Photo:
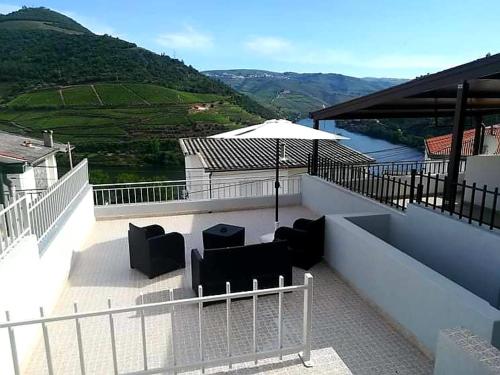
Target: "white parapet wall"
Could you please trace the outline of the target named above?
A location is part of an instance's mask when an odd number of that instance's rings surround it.
[[[489,375],[500,374],[500,350],[492,346],[485,340],[462,328],[442,330],[439,334],[434,371],[434,375]]]
[[[435,354],[439,330],[460,326],[465,327],[496,346],[500,346],[500,311],[483,299],[427,266],[417,259],[436,261],[433,257],[451,256],[450,264],[467,255],[478,254],[476,266],[485,263],[480,260],[492,255],[500,240],[498,232],[482,228],[418,205],[410,205],[404,213],[314,176],[303,176],[301,185],[302,191],[302,204],[313,211],[326,215],[325,261],[349,283],[378,308],[431,357]],[[432,252],[433,246],[438,246],[437,251]],[[488,270],[495,266],[490,263]]]
[[[477,156],[471,156],[467,158],[467,169],[465,173],[465,180],[467,181],[467,185],[471,185],[475,182],[478,189],[483,189],[484,185],[488,186],[488,191],[494,192],[495,188],[500,188],[500,155],[479,155]],[[487,194],[485,198],[485,206],[490,209],[493,205],[493,194]],[[475,194],[474,203],[479,206],[482,202],[482,193],[478,190]],[[472,198],[470,188],[465,195],[465,201],[470,202]],[[500,202],[498,202],[496,208],[500,207]]]
[[[134,204],[125,204],[98,206],[95,207],[95,217],[99,220],[153,216],[159,216],[189,214],[200,213],[230,211],[273,207],[275,202],[274,196],[233,198],[219,199],[187,200],[165,202],[158,202]],[[279,197],[279,206],[292,206],[301,204],[301,194],[295,194],[291,195],[283,195]]]
[[[387,214],[364,214],[326,215],[325,258],[329,265],[366,298],[377,307],[411,338],[430,356],[435,355],[438,332],[442,329],[460,326],[466,327],[490,342],[499,334],[500,311],[482,299],[408,255],[388,242],[394,235],[394,221],[407,219],[404,215],[399,217]],[[460,226],[467,224],[433,212],[417,207],[418,211],[427,211],[427,216],[417,213],[418,219],[433,223],[433,215],[451,221],[449,230],[453,231],[453,224],[457,224],[456,231],[460,231]],[[426,233],[415,227],[415,235],[430,236],[434,233]],[[355,217],[358,225],[351,221],[350,217]],[[414,238],[408,238],[409,241],[420,242]],[[434,221],[438,227],[443,225]]]
[[[81,250],[95,221],[93,209],[92,187],[88,186],[81,194],[79,199],[74,202],[51,237],[51,241],[46,246],[43,252],[39,248],[36,237],[32,235],[23,238],[16,247],[12,249],[6,257],[0,261],[0,307],[3,316],[5,310],[9,310],[11,320],[33,319],[40,316],[39,307],[43,307],[46,315],[50,315],[69,276],[72,264],[74,253]],[[15,329],[16,340],[21,367],[26,366],[26,361],[40,335],[40,326],[29,328]],[[7,375],[13,373],[10,348],[7,330],[0,330],[0,374]]]
[[[345,214],[369,212],[380,213],[387,213],[401,215],[401,212],[390,208],[390,207],[351,191],[317,177],[308,175],[304,175],[301,182],[302,196],[302,205],[319,214]]]

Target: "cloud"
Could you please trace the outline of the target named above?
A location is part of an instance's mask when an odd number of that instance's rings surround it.
[[[396,55],[390,54],[388,55],[379,56],[367,61],[372,67],[379,68],[394,69],[398,68],[415,69],[433,69],[437,68],[442,69],[463,63],[464,62],[444,56],[430,55]]]
[[[255,37],[247,41],[244,45],[247,50],[253,53],[258,53],[263,55],[272,56],[278,56],[284,53],[289,53],[293,50],[293,46],[291,42],[283,38],[270,36],[262,36],[260,37]]]
[[[447,56],[420,54],[389,54],[375,55],[355,54],[347,50],[337,50],[329,48],[319,48],[297,44],[278,36],[268,36],[264,37],[255,37],[250,39],[243,43],[244,50],[253,54],[257,53],[273,61],[293,65],[299,64],[305,66],[310,66],[311,71],[316,70],[318,66],[332,65],[332,70],[334,65],[339,65],[360,68],[369,68],[381,71],[386,70],[425,70],[434,71],[448,68],[464,62],[460,59],[452,58]]]
[[[106,34],[121,38],[121,39],[125,39],[125,35],[120,33],[111,26],[93,17],[89,17],[76,13],[72,11],[60,10],[56,10],[59,12],[73,19],[80,24],[90,30],[94,33],[98,35],[102,35]]]
[[[191,49],[200,50],[209,49],[213,47],[213,39],[211,35],[197,30],[190,25],[184,27],[183,31],[176,32],[164,33],[160,35],[156,38],[156,42],[160,45],[170,48],[181,49]]]
[[[21,7],[17,5],[8,4],[2,3],[0,3],[0,14],[7,14],[15,11],[20,9]]]

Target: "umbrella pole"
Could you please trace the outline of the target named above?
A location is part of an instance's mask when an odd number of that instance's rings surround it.
[[[275,189],[275,228],[276,230],[279,226],[279,216],[278,212],[279,202],[279,198],[278,194],[280,185],[279,180],[279,165],[280,141],[278,138],[276,141],[276,168]]]

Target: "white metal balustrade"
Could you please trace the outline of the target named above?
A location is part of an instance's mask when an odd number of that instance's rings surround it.
[[[94,201],[95,206],[164,202],[186,200],[194,201],[198,200],[257,197],[270,196],[275,194],[274,178],[219,178],[149,182],[105,184],[93,185]],[[280,194],[299,194],[301,190],[301,179],[300,175],[280,178]]]
[[[74,313],[70,315],[48,317],[44,316],[43,308],[40,308],[40,318],[36,319],[19,321],[12,321],[8,310],[6,314],[6,323],[0,323],[0,331],[6,328],[9,337],[13,369],[16,375],[20,374],[20,366],[16,343],[16,329],[28,326],[38,325],[42,328],[47,370],[50,375],[54,374],[53,357],[51,349],[52,340],[56,340],[55,336],[49,336],[50,324],[65,321],[73,321],[75,326],[75,335],[74,339],[78,346],[78,352],[77,357],[73,357],[69,354],[64,356],[64,361],[74,361],[80,369],[81,374],[85,375],[91,366],[85,356],[83,327],[81,323],[85,318],[102,317],[108,319],[112,361],[114,374],[151,374],[169,372],[180,372],[200,369],[204,370],[211,367],[226,366],[230,369],[234,364],[252,361],[257,365],[259,360],[267,358],[277,358],[282,359],[284,355],[298,354],[304,362],[310,361],[311,345],[313,279],[311,274],[305,273],[303,285],[284,286],[284,277],[279,277],[279,287],[259,290],[257,280],[253,280],[253,290],[249,291],[232,293],[230,283],[226,283],[226,294],[211,296],[203,296],[203,288],[199,285],[199,297],[178,300],[174,300],[173,290],[170,290],[170,301],[117,308],[111,308],[111,301],[108,300],[108,310],[88,312],[79,312],[75,302]],[[141,336],[137,339],[141,342],[142,350],[142,369],[132,372],[120,372],[120,366],[117,355],[117,345],[114,316],[122,313],[135,312],[140,318]],[[148,345],[146,329],[146,313],[162,307],[168,308],[169,314],[164,315],[166,319],[170,319],[170,340],[164,343],[164,351],[172,352],[172,359],[168,365],[152,369],[148,364]],[[206,358],[204,351],[208,341],[203,332],[204,323],[204,303],[225,302],[226,314],[226,356],[219,358]],[[191,322],[198,325],[198,360],[190,363],[179,363],[176,354],[177,347],[176,343],[180,338],[175,337],[175,329],[178,319],[187,319],[178,315],[176,309],[187,305],[198,305],[198,322]],[[252,348],[251,352],[235,355],[232,350],[232,343],[233,339],[230,328],[232,323],[231,304],[233,299],[252,298]],[[277,329],[278,339],[276,348],[264,351],[257,351],[257,313],[259,297],[278,294],[278,304]],[[300,345],[288,347],[283,347],[283,301],[285,292],[303,292],[304,296],[303,305],[303,331]]]
[[[24,236],[30,232],[30,226],[28,212],[28,205],[26,197],[23,197],[8,205],[2,209],[0,204],[0,259],[6,255],[13,246]]]
[[[88,164],[86,159],[84,159],[45,192],[29,204],[29,214],[32,233],[37,236],[38,242],[42,241],[50,230],[56,225],[58,221],[83,190],[88,186]]]
[[[42,193],[37,194],[37,198],[32,200],[33,196],[29,196],[25,194],[13,202],[7,204],[5,208],[0,207],[0,259],[6,255],[12,247],[14,247],[21,238],[30,233],[36,235],[38,242],[42,241],[50,230],[54,227],[67,210],[79,195],[88,185],[88,171],[87,160],[85,159],[53,185]]]

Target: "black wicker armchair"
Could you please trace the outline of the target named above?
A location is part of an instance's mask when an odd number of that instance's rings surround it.
[[[286,240],[288,243],[288,249],[294,266],[307,270],[317,263],[320,262],[324,254],[324,243],[325,217],[323,216],[317,220],[297,219],[294,223],[292,228],[288,227],[281,227],[276,230],[275,235],[275,240]]]
[[[175,232],[165,234],[164,229],[158,225],[152,225],[144,227],[138,227],[129,223],[128,239],[129,245],[130,267],[138,270],[146,275],[151,279],[162,274],[185,267],[185,246],[182,234]]]

